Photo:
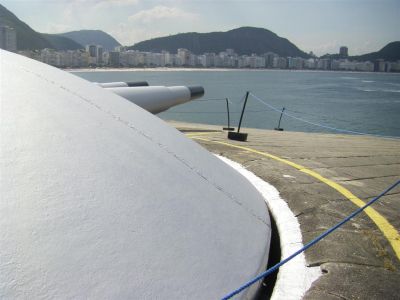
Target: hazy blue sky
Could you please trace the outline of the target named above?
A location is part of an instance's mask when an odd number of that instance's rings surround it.
[[[400,40],[400,0],[241,0],[136,0],[0,0],[1,3],[34,29],[41,32],[54,33],[83,29],[100,29],[112,35],[122,44],[129,45],[150,38],[183,32],[199,32],[224,31],[243,26],[254,26],[268,29],[283,37],[287,38],[305,52],[312,51],[319,55],[338,52],[338,47],[342,45],[348,46],[350,55],[366,53],[378,50],[391,41]]]

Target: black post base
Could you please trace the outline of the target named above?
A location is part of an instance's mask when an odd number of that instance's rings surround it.
[[[228,131],[228,139],[240,141],[247,141],[247,138],[248,134],[246,133],[242,133],[234,132],[230,131],[229,133]]]
[[[230,131],[234,131],[235,129],[236,128],[228,127],[223,127],[223,130]]]
[[[277,131],[284,131],[284,129],[282,128],[273,128]]]

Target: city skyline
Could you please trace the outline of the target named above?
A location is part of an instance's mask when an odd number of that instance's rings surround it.
[[[305,52],[313,51],[317,55],[328,53],[337,53],[340,46],[346,45],[349,49],[349,55],[357,55],[377,51],[390,42],[400,40],[400,34],[397,29],[400,25],[400,2],[393,0],[361,0],[335,1],[331,0],[237,1],[232,0],[220,1],[189,1],[177,0],[171,1],[145,0],[81,0],[59,1],[39,0],[7,1],[1,3],[38,32],[57,33],[85,29],[100,29],[112,35],[123,45],[132,45],[143,40],[185,32],[201,32],[224,31],[243,26],[252,26],[265,28],[274,32],[280,36],[288,39]]]
[[[227,49],[217,54],[209,52],[197,55],[184,48],[179,48],[175,54],[167,51],[157,52],[144,52],[136,50],[127,50],[125,46],[118,46],[114,51],[106,52],[101,45],[87,45],[86,49],[57,51],[53,49],[31,50],[19,51],[20,54],[59,68],[96,68],[101,67],[110,68],[156,68],[160,67],[165,68],[202,68],[255,69],[275,69],[340,71],[377,72],[400,72],[400,60],[393,62],[381,59],[360,61],[351,60],[347,59],[347,47],[340,47],[341,56],[333,58],[311,58],[307,59],[299,57],[284,57],[272,52],[265,53],[262,55],[239,55],[232,49]]]

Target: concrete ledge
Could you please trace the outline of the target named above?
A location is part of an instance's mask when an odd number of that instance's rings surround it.
[[[278,190],[273,186],[246,169],[241,165],[227,158],[220,156],[216,156],[232,167],[252,183],[265,199],[271,214],[275,220],[279,231],[282,259],[287,257],[299,249],[303,247],[301,230],[297,219],[284,200],[280,196]],[[301,299],[311,286],[312,283],[319,278],[322,274],[319,267],[307,267],[305,257],[302,252],[295,258],[280,268],[277,279],[271,299]]]

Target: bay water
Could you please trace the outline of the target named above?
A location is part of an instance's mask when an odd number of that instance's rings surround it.
[[[202,98],[175,107],[158,115],[164,119],[198,123],[213,124],[226,126],[227,120],[226,97],[229,101],[231,126],[237,127],[246,92],[251,91],[244,114],[242,127],[272,129],[277,126],[281,114],[273,109],[281,110],[284,106],[287,115],[282,116],[281,127],[287,131],[344,133],[333,128],[377,135],[400,137],[400,74],[386,73],[364,73],[340,72],[272,70],[241,70],[141,69],[139,70],[118,70],[72,71],[73,74],[93,82],[134,81],[147,81],[151,85],[199,85],[204,87],[206,93]]]

